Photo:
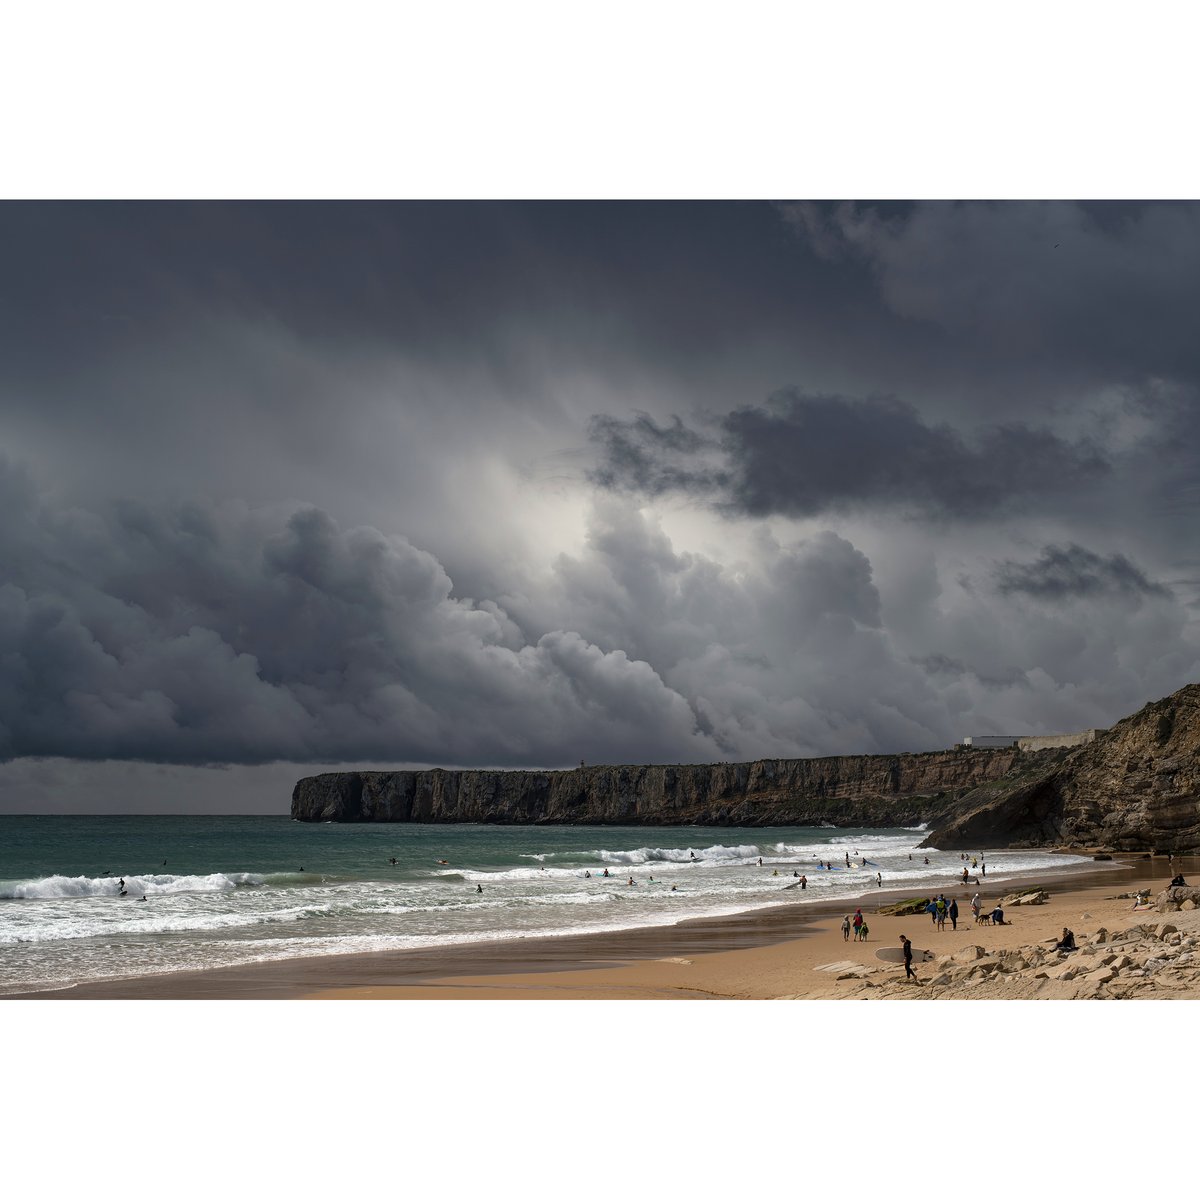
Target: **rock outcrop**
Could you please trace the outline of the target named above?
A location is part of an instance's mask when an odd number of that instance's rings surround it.
[[[1059,759],[1024,762],[1006,779],[989,781],[961,798],[946,820],[933,831],[925,844],[947,850],[1007,845],[1101,847],[1111,850],[1185,853],[1200,846],[1200,685],[1190,685],[1122,720],[1087,745],[1071,750]]]
[[[734,764],[583,767],[564,771],[441,770],[337,772],[300,779],[292,794],[292,817],[307,821],[357,821],[581,824],[588,825],[835,825],[873,827],[922,824],[947,817],[957,798],[988,780],[999,780],[1017,764],[1058,756],[1053,750],[1034,756],[1011,749],[990,751],[949,750],[932,753],[760,761]]]
[[[843,994],[858,999],[1115,999],[1194,998],[1200,995],[1200,913],[1184,911],[1172,922],[1135,924],[1113,933],[1101,927],[1090,934],[1080,932],[1078,951],[1061,952],[1044,943],[991,952],[974,944],[954,954],[929,958],[921,976],[909,981],[897,968],[871,963],[839,963],[814,969],[842,968],[835,978],[849,985]]]

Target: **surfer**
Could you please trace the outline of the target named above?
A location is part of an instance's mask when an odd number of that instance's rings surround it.
[[[881,888],[882,884],[881,873],[877,873],[877,886]]]
[[[635,884],[634,880],[631,875],[628,880],[627,886],[634,886]]]
[[[673,892],[677,891],[677,889],[676,885],[672,885],[671,890]]]
[[[610,876],[607,867],[605,867],[603,873],[603,878],[609,878]]]
[[[900,940],[902,944],[906,978],[916,978],[915,973],[912,968],[912,949],[910,940],[904,935],[900,935]]]
[[[143,895],[138,902],[145,902],[147,899],[146,895]]]
[[[847,868],[850,866],[850,859],[848,853],[845,856],[845,864]]]
[[[590,871],[591,870],[585,870],[585,878],[591,879]]]
[[[773,870],[773,877],[778,875],[779,874],[777,868]]]
[[[477,894],[483,894],[483,889],[481,884],[477,884],[476,890]]]
[[[124,878],[119,878],[119,887],[125,888],[126,884]]]
[[[925,856],[924,859],[924,863],[925,865],[929,865],[929,860],[927,856]]]
[[[806,876],[801,875],[800,880],[801,890],[806,890],[807,885],[807,881]]]
[[[763,865],[763,861],[761,857],[761,855],[758,859],[758,866],[762,866]]]
[[[389,859],[390,864],[394,866],[397,865],[397,860],[394,856]]]
[[[448,860],[441,859],[443,860],[437,860],[438,865],[449,865]]]
[[[696,856],[694,851],[689,851],[689,857],[690,861],[696,861]]]

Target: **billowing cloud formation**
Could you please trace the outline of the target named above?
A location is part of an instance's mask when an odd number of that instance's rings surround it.
[[[1048,431],[1017,423],[986,428],[969,440],[948,425],[928,425],[911,405],[896,400],[811,396],[791,389],[775,394],[766,406],[743,406],[718,420],[721,467],[704,465],[718,442],[686,427],[678,418],[664,428],[643,414],[628,422],[597,416],[591,433],[602,454],[592,479],[602,486],[654,495],[677,491],[710,499],[726,512],[754,516],[808,516],[866,506],[897,507],[925,515],[977,518],[1030,509],[1103,480],[1110,469],[1100,450],[1086,441],[1069,442]]]
[[[183,505],[154,511],[129,502],[98,513],[55,507],[20,471],[0,472],[8,518],[0,534],[0,744],[4,757],[47,756],[182,763],[431,762],[453,765],[563,765],[575,761],[691,761],[926,748],[949,744],[971,724],[1055,729],[1100,722],[1169,687],[1196,664],[1180,604],[1127,560],[1070,547],[1064,565],[1047,556],[1024,571],[1002,563],[995,585],[941,579],[934,563],[903,560],[879,574],[866,554],[845,536],[825,529],[783,544],[760,528],[739,565],[676,549],[655,518],[614,497],[593,506],[584,546],[491,600],[460,597],[439,560],[404,538],[364,526],[345,530],[314,506]],[[1054,575],[1077,582],[1064,608],[1046,608],[1035,582]]]
[[[699,733],[689,704],[648,666],[618,649],[603,651],[571,630],[551,629],[530,643],[496,604],[453,598],[451,581],[436,559],[404,540],[366,527],[342,532],[325,513],[306,507],[288,513],[189,505],[161,514],[128,504],[105,517],[79,513],[52,514],[11,473],[0,599],[0,750],[5,756],[46,755],[187,762],[360,759],[478,761],[561,761],[564,751],[590,758],[651,757],[665,744],[684,757],[710,757],[716,748]]]
[[[1031,563],[1004,562],[996,568],[997,586],[1002,593],[1025,593],[1031,596],[1054,601],[1077,596],[1115,595],[1128,597],[1169,595],[1168,589],[1161,584],[1152,581],[1123,555],[1117,554],[1104,558],[1075,544],[1065,547],[1046,546],[1037,560]]]

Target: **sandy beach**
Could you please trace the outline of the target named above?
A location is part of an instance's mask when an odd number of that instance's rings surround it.
[[[958,927],[938,931],[928,916],[886,916],[875,911],[917,893],[884,891],[859,901],[870,930],[866,942],[844,941],[840,926],[845,904],[797,905],[669,926],[566,938],[525,939],[414,951],[320,957],[90,983],[62,990],[26,994],[23,998],[58,999],[754,999],[922,998],[926,985],[905,985],[903,966],[879,961],[877,950],[898,946],[901,932],[911,937],[914,948],[945,958],[979,945],[989,956],[1047,942],[1069,925],[1081,942],[1100,929],[1115,931],[1162,915],[1133,912],[1125,893],[1148,887],[1156,895],[1170,880],[1166,860],[1136,856],[1091,870],[1014,879],[945,891],[960,904]],[[982,890],[986,911],[1001,896],[1036,885],[1050,893],[1045,904],[1008,909],[1008,926],[974,926],[969,905],[975,890]],[[998,990],[999,984],[987,983],[963,993],[963,999],[1051,994],[1046,987]],[[918,964],[918,973],[927,983],[936,977],[933,963]],[[1181,869],[1192,879],[1200,859],[1185,859]],[[1162,995],[1192,995],[1187,989],[1162,987]]]

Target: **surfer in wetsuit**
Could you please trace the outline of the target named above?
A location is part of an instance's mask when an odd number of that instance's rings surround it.
[[[146,895],[143,895],[138,902],[145,902],[147,899]]]
[[[603,873],[603,877],[606,878],[610,877],[609,874],[607,867],[605,867]]]
[[[807,885],[807,881],[806,876],[801,875],[800,880],[801,890],[806,890]]]
[[[912,949],[910,940],[904,935],[900,935],[900,940],[902,944],[906,978],[916,978],[915,973],[912,968]]]
[[[477,884],[477,888],[476,890],[477,894],[482,894],[483,890],[481,884]]]

